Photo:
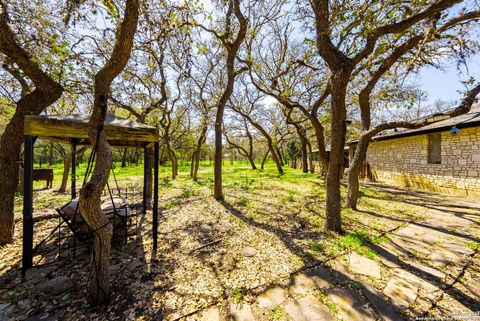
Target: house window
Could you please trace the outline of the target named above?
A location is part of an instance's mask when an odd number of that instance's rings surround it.
[[[441,133],[430,133],[432,134],[428,134],[428,162],[431,164],[440,164],[441,162]]]

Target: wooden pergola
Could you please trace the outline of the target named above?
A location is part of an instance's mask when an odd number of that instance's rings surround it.
[[[71,199],[76,198],[76,145],[90,145],[87,132],[88,127],[89,115],[83,114],[72,114],[70,115],[42,115],[36,116],[30,115],[24,116],[24,133],[25,137],[24,154],[24,191],[23,214],[23,245],[22,268],[23,272],[32,267],[33,263],[33,155],[34,142],[38,138],[56,141],[62,143],[70,144],[72,148],[71,183]],[[154,177],[153,186],[154,190],[153,201],[153,221],[152,234],[154,248],[157,248],[158,220],[158,172],[159,150],[159,137],[157,128],[126,119],[120,118],[108,113],[104,123],[104,132],[108,141],[111,146],[144,148],[144,175],[142,213],[146,214],[147,205],[146,194],[146,148],[154,145]]]

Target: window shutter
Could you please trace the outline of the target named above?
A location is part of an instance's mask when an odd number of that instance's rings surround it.
[[[440,164],[441,162],[441,133],[430,133],[432,134],[428,134],[428,162],[432,164]]]

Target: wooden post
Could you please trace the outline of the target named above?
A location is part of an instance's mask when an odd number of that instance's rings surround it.
[[[153,207],[153,245],[154,249],[157,249],[158,229],[158,197],[159,177],[158,173],[159,159],[159,143],[155,141],[154,150],[154,184]]]
[[[25,136],[24,153],[24,187],[23,210],[23,239],[22,272],[23,277],[27,269],[31,268],[33,264],[33,154],[34,136]]]
[[[71,198],[72,200],[76,198],[76,144],[74,141],[72,144],[71,167]]]
[[[143,183],[143,193],[142,212],[144,214],[146,214],[147,208],[147,184],[146,173],[147,175],[147,148],[148,147],[144,146],[144,159],[143,166],[144,164]]]

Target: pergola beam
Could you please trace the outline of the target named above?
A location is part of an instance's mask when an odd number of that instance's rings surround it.
[[[88,125],[89,117],[86,115],[76,114],[72,115],[26,115],[24,119],[24,134],[41,138],[50,139],[54,139],[58,141],[72,141],[76,140],[78,144],[81,140],[88,145]],[[159,140],[159,137],[157,128],[140,123],[127,119],[125,119],[108,114],[104,124],[104,133],[110,145],[119,147],[122,146],[142,147],[146,143],[154,143]]]

